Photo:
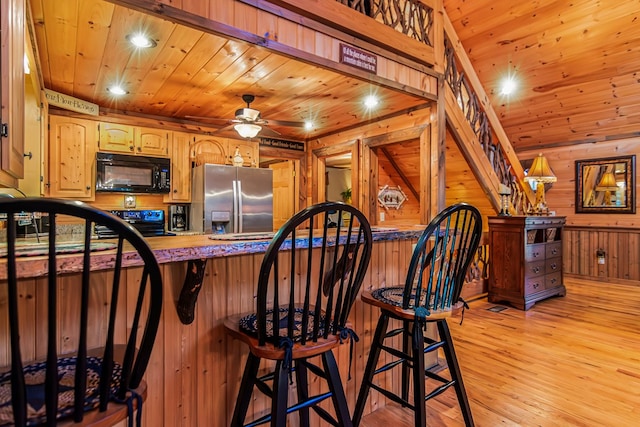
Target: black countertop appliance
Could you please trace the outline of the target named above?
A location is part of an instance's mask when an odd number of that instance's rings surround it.
[[[129,223],[141,233],[145,237],[169,235],[174,235],[165,233],[165,210],[112,210],[111,213],[121,218],[125,221]],[[116,236],[111,230],[103,226],[96,226],[95,231],[99,238],[112,238]]]

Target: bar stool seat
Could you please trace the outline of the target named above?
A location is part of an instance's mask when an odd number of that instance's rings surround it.
[[[445,209],[433,219],[420,236],[413,252],[404,286],[387,287],[361,293],[363,302],[380,308],[381,312],[373,339],[353,417],[353,425],[359,425],[370,389],[376,390],[391,400],[414,411],[414,423],[416,427],[426,427],[426,401],[442,393],[450,387],[454,387],[466,426],[474,426],[473,419],[446,319],[459,310],[464,310],[466,304],[460,297],[466,271],[477,249],[481,237],[482,225],[480,213],[475,207],[462,203]],[[425,367],[425,355],[441,349],[444,353],[449,370],[449,379]],[[400,369],[400,394],[396,394],[392,389],[383,387],[374,380],[376,375],[396,368]],[[427,324],[435,324],[438,336],[435,340],[424,334]],[[383,351],[391,355],[391,361],[378,368],[378,361]],[[402,348],[397,348],[385,340],[401,336]],[[439,385],[426,393],[426,380],[436,380]],[[401,326],[388,331],[390,321],[400,321]],[[411,401],[409,390],[412,383],[413,397]]]
[[[255,312],[228,317],[224,323],[229,334],[247,344],[250,350],[245,367],[231,423],[234,427],[246,425],[253,426],[266,423],[283,427],[287,424],[287,414],[297,412],[303,427],[310,426],[310,409],[333,425],[351,427],[351,420],[337,364],[332,350],[357,338],[348,321],[349,314],[360,288],[370,260],[372,244],[371,230],[366,217],[352,206],[337,202],[327,202],[312,206],[298,213],[282,226],[267,248],[258,277]],[[257,414],[257,418],[248,424],[244,424],[254,388],[272,399],[270,410]],[[308,372],[327,382],[328,390],[310,397]],[[345,224],[330,228],[330,212],[337,212],[350,218]],[[275,367],[266,374],[258,377],[260,365],[263,360],[275,361]],[[288,404],[288,390],[296,378],[297,402]],[[318,405],[329,397],[333,405],[333,413]]]

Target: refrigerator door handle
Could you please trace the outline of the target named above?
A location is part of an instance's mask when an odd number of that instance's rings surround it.
[[[237,181],[237,205],[236,216],[238,227],[238,233],[243,233],[243,201],[241,180]]]
[[[232,181],[233,197],[233,209],[232,216],[231,220],[232,220],[233,226],[232,233],[238,233],[238,202],[239,198],[238,189],[238,183],[237,179]]]

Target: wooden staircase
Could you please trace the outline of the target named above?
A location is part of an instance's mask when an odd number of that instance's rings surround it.
[[[511,213],[525,213],[536,198],[532,190],[524,180],[524,171],[473,68],[447,15],[443,13],[445,36],[445,111],[447,124],[455,140],[482,188],[485,192],[496,212],[500,211],[500,194],[501,184],[509,188],[511,192]]]

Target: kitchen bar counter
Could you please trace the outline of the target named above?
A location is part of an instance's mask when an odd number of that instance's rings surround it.
[[[225,333],[223,324],[225,317],[254,310],[257,276],[268,241],[215,241],[204,235],[155,237],[147,239],[161,264],[163,278],[164,300],[161,322],[145,378],[148,385],[148,396],[143,408],[143,425],[158,427],[199,426],[224,427],[229,426],[248,348]],[[375,232],[371,261],[362,288],[369,290],[403,283],[412,252],[412,247],[423,228],[408,226],[399,231]],[[363,303],[358,298],[349,317],[360,340],[355,343],[351,369],[352,379],[348,380],[349,346],[345,345],[335,351],[350,410],[354,407],[373,333],[379,314],[379,310]],[[60,345],[75,340],[78,326],[65,320],[65,312],[79,309],[80,281],[79,254],[61,255],[59,265],[67,273],[59,278],[61,320],[58,331]],[[29,321],[37,322],[47,297],[47,280],[44,276],[46,261],[39,257],[26,257],[19,260],[20,270],[30,276],[20,282],[20,303],[35,313]],[[89,306],[101,308],[95,312],[104,314],[111,298],[102,285],[113,277],[107,263],[113,251],[94,252],[92,268],[96,270],[90,291]],[[201,265],[201,278],[197,303],[192,311],[192,321],[186,324],[178,314],[179,298],[193,265]],[[128,290],[139,278],[142,270],[137,259],[131,259],[121,278],[121,297],[126,300],[122,307],[135,307]],[[35,333],[24,332],[21,336],[22,345],[33,350],[33,357],[42,357],[43,328],[36,328]],[[269,400],[257,392],[249,409],[249,418],[269,410]],[[386,397],[373,392],[367,403],[366,413],[386,405]],[[323,382],[311,380],[311,394],[325,392]],[[104,318],[92,319],[97,334],[104,329]],[[0,354],[0,365],[6,364],[8,355]],[[314,416],[312,426],[325,426]],[[0,348],[8,337],[0,333]],[[399,391],[399,381],[393,381],[393,387]],[[380,381],[392,381],[390,376],[383,376]],[[0,265],[6,271],[6,262],[0,260]],[[0,305],[0,315],[7,308]]]

